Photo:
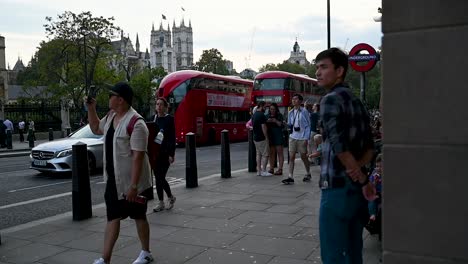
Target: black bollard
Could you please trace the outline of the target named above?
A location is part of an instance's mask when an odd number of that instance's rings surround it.
[[[69,136],[71,132],[71,128],[69,127],[67,127],[66,130],[66,136],[68,137]]]
[[[29,143],[29,148],[34,148],[34,136],[33,132],[34,133],[32,129],[30,129],[28,130],[28,134],[27,138]]]
[[[90,182],[89,173],[88,158],[87,145],[81,142],[78,142],[72,146],[72,207],[73,219],[74,221],[87,219],[92,217],[92,210],[91,197]]]
[[[248,133],[248,172],[256,172],[256,150],[253,139],[253,130],[249,130]]]
[[[53,141],[54,140],[53,129],[51,128],[48,129],[49,135],[49,141]]]
[[[198,187],[198,183],[197,166],[196,157],[195,134],[191,132],[190,132],[186,134],[186,188],[193,188]]]
[[[12,145],[12,132],[9,128],[7,131],[6,129],[6,141],[7,149],[11,149],[13,148]]]
[[[221,133],[221,178],[230,178],[231,176],[231,167],[230,157],[229,136],[229,131],[227,130],[222,130]]]

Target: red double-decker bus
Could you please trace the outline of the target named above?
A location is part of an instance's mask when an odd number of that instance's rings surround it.
[[[287,116],[288,108],[292,105],[291,100],[293,95],[297,93],[302,95],[305,101],[303,102],[318,103],[321,97],[325,94],[325,89],[318,87],[317,80],[309,77],[306,75],[294,74],[281,71],[268,71],[259,74],[255,77],[254,84],[254,89],[252,93],[252,103],[256,104],[260,101],[264,101],[268,104],[273,102],[278,104],[280,112],[286,117]]]
[[[251,97],[253,86],[253,81],[243,79],[236,77],[225,76],[190,70],[184,70],[175,72],[168,75],[163,79],[157,92],[158,97],[165,97],[169,104],[169,113],[175,117],[176,138],[177,144],[184,144],[186,133],[191,132],[195,133],[197,143],[208,143],[212,144],[220,142],[221,135],[221,131],[225,129],[229,130],[229,137],[230,141],[240,141],[247,140],[248,134],[245,125],[250,118],[249,111],[251,104]]]

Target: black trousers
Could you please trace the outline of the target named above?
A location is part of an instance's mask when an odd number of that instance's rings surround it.
[[[159,201],[163,201],[164,199],[164,192],[166,193],[168,197],[172,197],[172,195],[170,187],[166,179],[166,175],[170,165],[168,156],[163,156],[158,158],[154,171],[154,173],[156,181],[156,186],[157,194]]]

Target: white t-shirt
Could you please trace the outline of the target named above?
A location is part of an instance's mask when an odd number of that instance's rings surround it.
[[[293,127],[293,131],[290,137],[294,139],[299,139],[302,137],[302,133],[304,132],[300,131],[303,129],[300,126],[300,122],[301,114],[300,110],[293,110]],[[299,127],[300,129],[301,130],[297,131],[294,129],[295,127]]]
[[[24,121],[20,121],[18,124],[19,129],[24,129],[25,127],[25,122]]]

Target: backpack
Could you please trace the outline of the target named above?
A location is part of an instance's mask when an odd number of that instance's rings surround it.
[[[131,135],[134,129],[134,127],[137,121],[141,119],[141,120],[145,120],[142,117],[137,114],[136,114],[134,115],[133,115],[128,124],[126,130],[127,130],[127,134],[128,134],[130,138],[131,136]]]

